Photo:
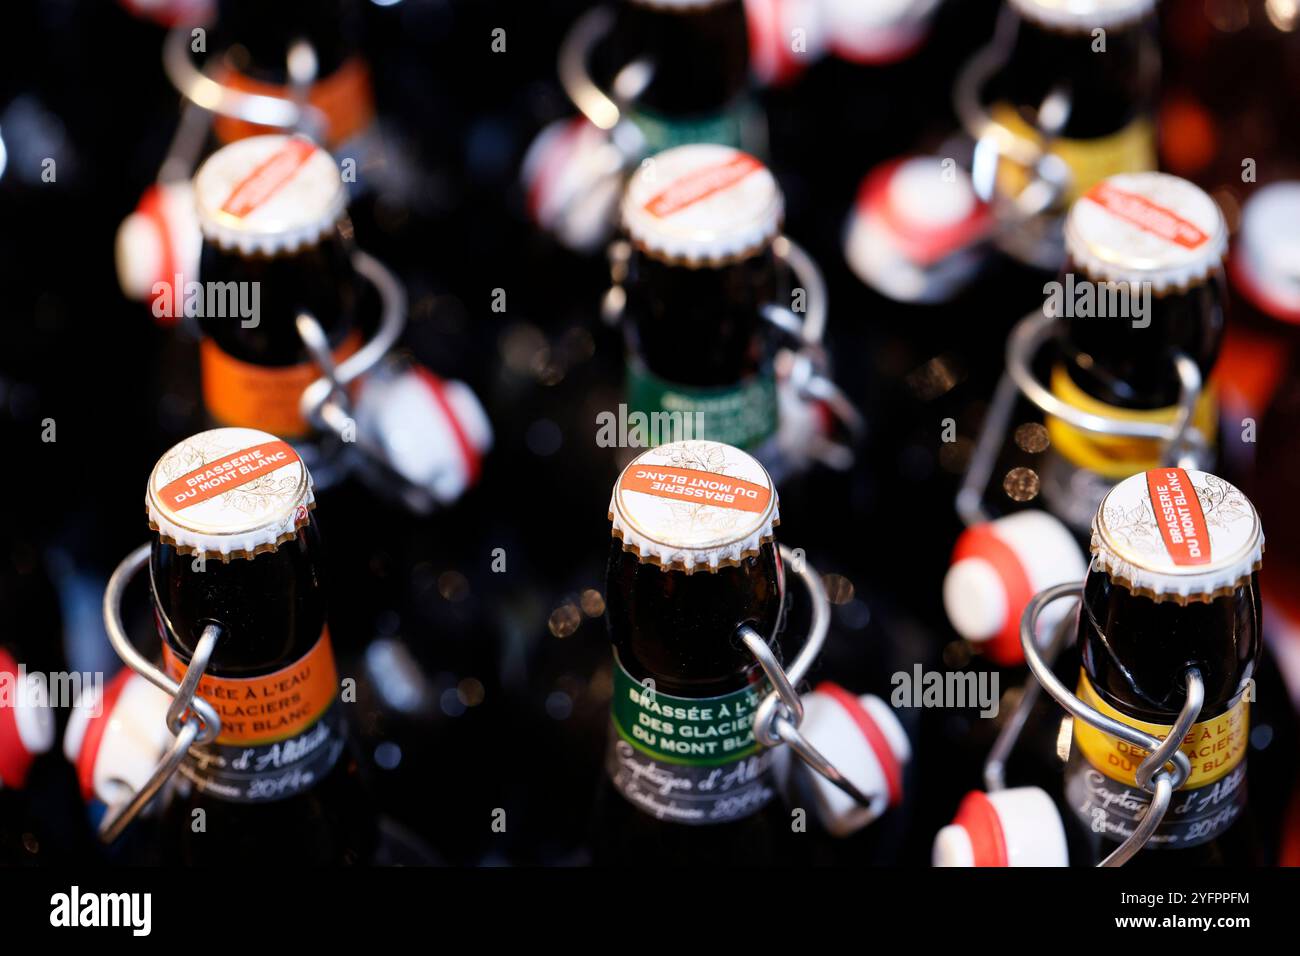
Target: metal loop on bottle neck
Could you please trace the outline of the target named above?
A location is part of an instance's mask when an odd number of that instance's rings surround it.
[[[128,634],[122,618],[122,599],[129,582],[149,561],[151,545],[145,543],[130,553],[113,572],[106,587],[103,603],[104,623],[112,646],[124,663],[172,698],[165,720],[175,739],[141,789],[108,809],[98,830],[99,839],[106,844],[114,842],[158,793],[179,768],[191,746],[210,742],[219,736],[221,728],[220,716],[212,705],[196,693],[222,631],[217,624],[206,625],[184,675],[179,683],[154,665],[136,649]]]
[[[163,43],[163,66],[167,77],[184,99],[210,113],[256,125],[301,132],[320,142],[328,128],[327,119],[321,110],[306,101],[306,92],[314,78],[315,55],[305,56],[300,45],[290,52],[288,66],[296,99],[243,91],[222,84],[194,65],[190,52],[191,26],[180,26],[168,31]],[[312,70],[313,76],[304,76],[303,69]]]
[[[1153,796],[1148,809],[1131,834],[1100,865],[1107,868],[1123,865],[1149,841],[1169,809],[1173,793],[1186,782],[1191,772],[1190,760],[1180,747],[1204,703],[1204,687],[1198,670],[1190,667],[1185,674],[1186,698],[1174,726],[1163,740],[1106,715],[1078,698],[1056,676],[1049,662],[1040,655],[1035,637],[1038,618],[1047,605],[1061,599],[1080,599],[1081,583],[1066,583],[1041,590],[1027,605],[1021,621],[1020,636],[1025,659],[1035,679],[1072,717],[1148,752],[1135,774],[1138,785]]]
[[[983,103],[986,87],[1008,60],[1018,26],[1015,12],[1005,5],[1000,13],[993,39],[966,62],[956,77],[953,90],[953,107],[961,125],[975,143],[972,180],[977,195],[986,202],[997,204],[1000,230],[1011,229],[1045,212],[1058,202],[1068,189],[1072,176],[1071,167],[1050,151],[1050,145],[1068,118],[1071,106],[1068,94],[1062,89],[1051,89],[1039,106],[1036,136],[1032,138],[1018,134],[995,120]],[[1015,196],[998,196],[997,187],[998,164],[1005,159],[1031,173],[1023,189]]]
[[[754,719],[754,734],[759,743],[769,748],[788,743],[797,757],[861,805],[870,807],[871,801],[808,741],[798,729],[805,712],[797,688],[821,651],[830,624],[830,605],[820,577],[805,559],[796,560],[794,553],[783,544],[780,549],[783,562],[795,570],[807,588],[812,604],[812,616],[807,637],[790,667],[783,668],[765,639],[747,623],[738,627],[738,636],[754,656],[773,687],[757,708]]]
[[[428,514],[436,508],[436,501],[428,490],[407,480],[395,466],[381,444],[357,426],[348,389],[352,383],[375,368],[394,348],[405,326],[407,305],[405,291],[398,279],[378,260],[357,249],[352,256],[353,267],[376,288],[382,302],[380,323],[374,335],[355,353],[336,365],[326,334],[316,318],[308,312],[300,312],[295,321],[299,337],[322,374],[305,389],[300,399],[299,410],[304,418],[318,428],[332,433],[344,442],[357,448],[381,469],[383,480],[396,486],[402,501],[417,514]]]
[[[625,105],[640,95],[653,77],[653,65],[644,60],[637,60],[624,66],[614,78],[612,92],[607,92],[591,76],[589,65],[593,51],[614,29],[616,15],[613,6],[603,5],[591,9],[574,21],[560,46],[557,68],[562,88],[575,107],[597,128],[611,132],[626,118]]]
[[[1032,366],[1040,350],[1060,332],[1060,319],[1042,309],[1027,314],[1014,326],[1008,338],[1005,371],[1001,377],[984,420],[955,504],[959,516],[967,526],[986,522],[993,518],[982,503],[1002,446],[1006,440],[1018,393],[1023,396],[1044,414],[1085,432],[1116,437],[1151,439],[1162,443],[1161,461],[1183,467],[1196,467],[1199,451],[1209,443],[1192,422],[1205,387],[1198,365],[1185,353],[1175,353],[1173,363],[1180,385],[1176,416],[1172,422],[1133,421],[1087,412],[1061,400],[1035,376]]]

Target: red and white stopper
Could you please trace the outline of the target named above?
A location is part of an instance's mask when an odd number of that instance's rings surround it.
[[[116,235],[115,256],[119,283],[125,296],[130,299],[149,303],[161,325],[172,325],[182,315],[175,305],[185,301],[185,282],[197,279],[202,239],[191,182],[154,184],[146,190],[135,210],[123,220]]]
[[[824,25],[831,54],[847,61],[864,65],[883,65],[900,61],[908,57],[923,45],[929,33],[932,16],[939,0],[821,0]]]
[[[479,479],[483,457],[490,449],[494,438],[490,422],[475,393],[464,382],[442,379],[422,366],[414,365],[398,371],[384,370],[363,379],[355,406],[357,425],[375,437],[396,471],[410,482],[429,491],[442,505],[453,502]]]
[[[1023,611],[1035,594],[1048,587],[1069,582],[1081,582],[1086,574],[1087,560],[1071,533],[1057,518],[1043,511],[1027,510],[967,528],[957,540],[943,587],[944,608],[954,629],[965,639],[980,645],[991,660],[1005,666],[1024,662],[1019,629]],[[1039,619],[1038,631],[1040,642],[1072,609],[1070,602],[1055,602],[1044,609]]]
[[[1046,791],[1036,787],[1020,787],[987,794],[974,790],[964,798],[952,823],[938,831],[932,850],[932,865],[936,867],[1065,867],[1069,861],[1064,827],[1058,810]]]
[[[76,769],[83,799],[100,801],[111,806],[139,791],[149,779],[172,740],[165,721],[170,698],[146,679],[129,668],[124,668],[106,685],[84,691],[76,703],[64,737],[64,755]]]
[[[750,67],[755,77],[764,86],[778,87],[791,83],[825,52],[826,38],[821,0],[745,0],[750,46]]]
[[[889,706],[875,695],[855,696],[834,683],[824,682],[803,698],[805,717],[799,728],[804,737],[871,801],[869,807],[861,805],[789,752],[789,747],[778,747],[773,754],[776,774],[787,793],[810,801],[823,827],[833,836],[845,838],[868,824],[903,800],[903,771],[912,754],[907,734]]]
[[[55,736],[55,716],[50,703],[48,688],[41,675],[30,674],[4,649],[0,647],[0,789],[20,790],[24,787],[31,767],[36,757],[50,749]]]
[[[979,246],[994,224],[991,208],[977,197],[969,174],[950,157],[918,156],[892,159],[874,168],[863,180],[848,221],[844,241],[844,253],[849,266],[863,282],[892,299],[904,302],[942,302],[954,296],[974,275],[985,260]]]
[[[529,147],[523,163],[522,175],[529,217],[564,246],[574,251],[588,253],[599,249],[612,237],[617,224],[617,205],[622,192],[625,158],[606,131],[597,127],[582,116],[554,121],[544,128]]]

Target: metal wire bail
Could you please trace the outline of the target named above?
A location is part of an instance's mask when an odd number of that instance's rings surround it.
[[[788,743],[798,758],[861,805],[870,807],[871,801],[808,741],[798,729],[805,713],[797,687],[821,651],[830,624],[830,605],[819,575],[805,559],[796,560],[793,552],[782,544],[780,551],[783,561],[794,568],[805,584],[812,602],[812,617],[807,638],[789,669],[783,669],[765,639],[749,624],[742,624],[737,631],[741,639],[759,663],[773,687],[754,713],[754,734],[759,743],[769,748]]]
[[[1168,812],[1173,793],[1187,781],[1191,771],[1190,759],[1179,747],[1204,704],[1204,687],[1199,671],[1191,667],[1186,672],[1186,699],[1174,726],[1163,740],[1103,714],[1074,695],[1056,676],[1049,661],[1040,656],[1035,636],[1038,617],[1046,606],[1056,600],[1080,598],[1081,583],[1066,583],[1040,591],[1026,607],[1021,622],[1021,645],[1033,677],[1067,712],[1102,732],[1119,738],[1148,752],[1135,774],[1139,787],[1152,795],[1148,809],[1129,836],[1098,865],[1105,867],[1121,866],[1146,845]]]
[[[1005,371],[999,380],[955,502],[956,511],[967,526],[992,520],[983,500],[1001,448],[1006,439],[1017,396],[1022,395],[1046,416],[1061,420],[1075,429],[1108,436],[1151,439],[1162,443],[1161,460],[1182,467],[1196,467],[1207,440],[1192,423],[1197,404],[1201,399],[1204,383],[1198,365],[1184,353],[1175,353],[1173,360],[1180,387],[1176,418],[1169,423],[1118,419],[1084,411],[1058,398],[1033,372],[1032,365],[1041,348],[1058,335],[1062,321],[1044,308],[1025,315],[1013,328],[1008,338]]]
[[[197,695],[197,689],[221,633],[221,628],[213,623],[205,627],[191,661],[179,684],[137,651],[126,630],[121,611],[122,598],[131,579],[148,563],[151,545],[145,543],[127,555],[113,572],[106,587],[103,603],[104,622],[112,646],[126,665],[173,698],[166,717],[168,728],[176,738],[140,791],[108,808],[99,828],[98,837],[105,845],[116,841],[130,824],[158,793],[179,768],[191,746],[209,742],[220,736],[221,719],[211,704]]]

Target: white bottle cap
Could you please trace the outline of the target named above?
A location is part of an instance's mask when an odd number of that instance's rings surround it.
[[[1024,608],[1036,593],[1048,587],[1069,582],[1083,582],[1087,569],[1086,557],[1070,532],[1055,516],[1036,510],[1026,510],[966,529],[955,543],[951,565],[943,583],[944,608],[956,632],[967,640],[982,644],[990,659],[1005,666],[1024,661],[1019,632]],[[1053,602],[1039,619],[1039,635],[1048,635],[1071,608],[1069,602]]]
[[[25,786],[27,775],[35,758],[51,748],[55,733],[55,717],[44,675],[25,673],[24,667],[0,646],[0,682],[7,686],[7,692],[0,696],[0,789],[18,790]]]
[[[1156,7],[1156,0],[1009,0],[1011,6],[1025,18],[1047,26],[1078,31],[1090,31],[1096,28],[1109,28],[1123,25],[1151,14]]]
[[[462,382],[442,379],[419,365],[393,372],[367,375],[359,389],[355,410],[358,427],[374,435],[397,471],[412,483],[428,490],[441,503],[450,504],[479,479],[483,456],[492,446],[493,432],[486,414],[472,390]]]
[[[836,786],[789,753],[789,747],[778,748],[774,753],[776,774],[792,800],[809,799],[825,831],[836,837],[847,837],[903,801],[903,769],[912,756],[908,737],[889,705],[874,695],[855,696],[832,682],[823,682],[813,692],[803,695],[805,717],[799,728],[804,737],[871,801],[868,807],[861,806]]]
[[[233,557],[249,557],[275,548],[307,523],[315,501],[310,473],[292,446],[268,433],[248,428],[227,427],[201,432],[177,444],[160,458],[149,479],[145,503],[151,528],[181,552],[209,554],[228,562]]]
[[[734,148],[712,144],[690,144],[669,149],[644,161],[630,179],[622,202],[622,219],[632,241],[647,254],[663,260],[695,266],[724,264],[751,256],[772,241],[780,229],[783,213],[783,197],[772,174],[759,160]]]
[[[720,566],[738,564],[742,558],[757,554],[763,543],[771,540],[779,519],[777,493],[767,472],[757,460],[737,448],[713,441],[678,441],[644,451],[625,468],[614,487],[609,510],[613,536],[622,540],[624,549],[636,553],[642,561],[691,573],[697,569],[715,570]]]
[[[1300,182],[1289,181],[1270,184],[1253,193],[1243,206],[1236,245],[1229,260],[1234,286],[1265,313],[1284,321],[1300,323],[1300,226]]]
[[[932,852],[932,866],[939,867],[1063,867],[1068,865],[1068,852],[1064,828],[1057,808],[1046,792],[1036,786],[1002,790],[989,794],[974,790],[963,799],[953,823],[941,829],[936,836]]]
[[[223,147],[205,161],[194,177],[194,187],[202,235],[224,249],[237,249],[245,254],[279,254],[318,242],[346,213],[346,194],[338,167],[329,153],[304,137],[275,134],[245,138]]]
[[[1156,293],[1184,287],[1201,280],[1220,267],[1227,247],[1228,230],[1222,212],[1207,193],[1186,180],[1157,171],[1114,175],[1094,185],[1070,208],[1064,228],[1065,244],[1070,259],[1091,278],[1119,283],[1148,283]]]
[[[1176,603],[1207,602],[1238,587],[1262,564],[1264,538],[1258,514],[1243,492],[1217,476],[1199,470],[1164,467],[1134,475],[1117,484],[1102,501],[1093,524],[1091,547],[1096,568],[1133,592],[1160,601],[1169,600]]]
[[[82,693],[75,706],[64,737],[64,755],[76,769],[84,800],[97,799],[109,805],[117,803],[143,788],[173,740],[165,722],[171,699],[164,692],[129,668],[124,668],[105,686]]]

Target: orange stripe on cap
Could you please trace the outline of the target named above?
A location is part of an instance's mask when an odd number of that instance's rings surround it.
[[[847,713],[861,732],[881,766],[886,781],[890,807],[896,806],[901,802],[903,793],[901,765],[883,732],[870,714],[856,697],[834,682],[824,681],[813,692],[826,695],[838,703]]]
[[[1175,466],[1150,470],[1145,475],[1150,501],[1166,551],[1177,566],[1196,566],[1210,563],[1212,550],[1206,522],[1197,494],[1184,470]]]
[[[267,201],[289,181],[316,151],[317,147],[308,140],[295,137],[287,140],[282,147],[260,164],[241,181],[235,187],[222,206],[221,211],[241,219],[249,215]]]
[[[759,514],[766,512],[772,496],[771,488],[728,475],[694,469],[657,465],[633,465],[626,469],[619,483],[620,491],[636,492],[658,497]]]
[[[1013,549],[994,532],[989,523],[969,527],[957,540],[951,559],[953,564],[966,558],[974,558],[985,561],[992,566],[1003,587],[1007,611],[1000,631],[985,644],[988,657],[1000,665],[1013,665],[1023,661],[1023,650],[1020,639],[1020,626],[1023,610],[1033,598],[1035,591],[1019,557]]]
[[[657,218],[666,218],[736,184],[755,171],[762,168],[762,164],[751,155],[739,153],[729,160],[695,170],[683,176],[647,201],[644,206],[645,210]]]
[[[973,790],[962,800],[953,823],[966,831],[972,846],[973,860],[975,867],[1008,867],[1009,863],[1006,843],[1001,821],[996,809],[985,793]]]
[[[173,511],[179,511],[198,504],[254,481],[271,472],[298,462],[300,458],[289,444],[278,438],[260,445],[250,446],[208,463],[170,482],[154,493],[158,502]]]
[[[1092,187],[1083,197],[1101,206],[1117,217],[1125,220],[1145,231],[1188,249],[1195,249],[1207,242],[1210,237],[1192,223],[1141,195],[1117,188],[1107,181],[1103,180]]]

